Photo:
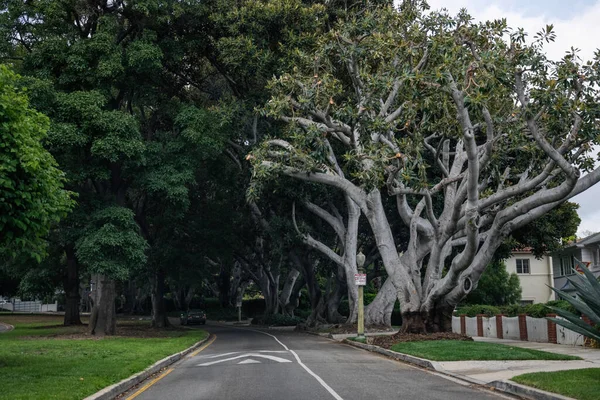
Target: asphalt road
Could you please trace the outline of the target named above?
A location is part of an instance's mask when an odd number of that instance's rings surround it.
[[[129,399],[133,394],[136,400],[162,399],[175,400],[220,400],[307,400],[318,399],[355,400],[400,399],[429,400],[500,399],[499,395],[457,383],[430,372],[388,359],[384,357],[316,336],[294,332],[264,331],[208,325],[202,328],[216,335],[216,340],[201,352],[178,363],[169,373],[142,392],[129,393]]]

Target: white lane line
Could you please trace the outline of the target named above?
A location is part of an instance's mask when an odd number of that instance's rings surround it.
[[[269,336],[273,338],[282,346],[288,351],[293,354],[299,364],[312,376],[337,400],[343,400],[343,398],[336,393],[325,381],[304,364],[296,353],[292,350],[291,350],[276,337],[268,333],[256,330],[249,330],[264,334]]]
[[[213,358],[224,357],[229,355],[238,354],[242,352],[228,352],[230,353],[226,353],[214,355],[209,355],[197,357],[199,358],[203,358],[208,359]]]
[[[299,357],[293,350],[289,350],[295,357],[299,364],[311,375],[337,400],[343,400],[342,397],[337,394],[324,380],[311,370],[304,364],[302,362]]]

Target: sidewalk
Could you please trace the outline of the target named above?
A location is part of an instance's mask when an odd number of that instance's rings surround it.
[[[394,359],[427,368],[472,384],[493,387],[499,390],[516,395],[522,398],[541,400],[573,400],[567,397],[515,383],[509,380],[518,375],[536,372],[546,372],[590,368],[600,368],[600,349],[585,348],[580,346],[561,345],[481,337],[472,337],[476,341],[494,343],[580,357],[583,360],[565,361],[533,360],[511,361],[452,361],[444,362],[428,360],[405,354],[399,353],[376,346],[350,341],[343,341],[347,344],[370,351],[379,353]]]
[[[522,374],[533,372],[546,372],[564,370],[588,368],[600,368],[600,349],[585,348],[581,346],[574,346],[520,341],[481,337],[472,337],[476,341],[487,342],[532,349],[554,353],[577,356],[583,359],[579,361],[536,361],[532,360],[516,361],[467,361],[435,362],[437,369],[466,377],[484,384],[488,384],[495,381],[503,381]]]

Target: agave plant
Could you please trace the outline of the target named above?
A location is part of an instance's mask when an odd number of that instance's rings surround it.
[[[579,298],[576,298],[565,292],[551,287],[560,297],[568,302],[578,311],[583,315],[587,316],[592,322],[594,326],[590,325],[582,320],[579,316],[568,311],[554,307],[550,307],[556,314],[565,319],[547,318],[557,324],[600,342],[600,302],[600,283],[597,278],[593,275],[581,261],[575,259],[578,266],[583,271],[584,275],[577,274],[568,278],[569,282],[573,285]]]

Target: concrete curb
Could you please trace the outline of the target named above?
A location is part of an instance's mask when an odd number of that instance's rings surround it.
[[[10,331],[14,329],[14,326],[12,325],[0,322],[0,326],[1,325],[7,328],[3,330],[0,330],[0,333],[6,332]]]
[[[266,328],[270,330],[287,331],[295,331],[296,327],[297,326],[269,326]]]
[[[498,381],[487,383],[459,374],[449,372],[444,369],[436,362],[385,349],[378,346],[365,344],[345,339],[343,343],[369,351],[381,354],[396,360],[402,361],[425,368],[429,369],[448,376],[473,384],[483,386],[492,387],[497,390],[515,395],[521,397],[536,400],[577,400],[572,398],[522,385],[508,380]]]
[[[338,341],[342,341],[342,340],[357,336],[357,333],[344,333],[336,334],[330,333],[329,336],[330,338]],[[365,333],[365,336],[369,337],[380,336],[387,336],[392,335],[398,333],[397,329],[396,331],[379,332]]]
[[[548,392],[534,388],[530,387],[506,380],[501,381],[495,381],[487,384],[488,386],[492,386],[501,391],[513,394],[518,396],[532,399],[537,400],[575,400],[575,399],[557,394]]]
[[[316,336],[327,338],[331,338],[331,334],[326,332],[316,332],[308,330],[296,330],[296,332],[303,333],[311,335]]]
[[[345,339],[343,343],[369,351],[381,354],[394,359],[407,362],[425,368],[437,371],[436,367],[432,361],[408,355],[385,349],[381,347],[373,345],[365,344],[358,342],[352,341]]]
[[[107,387],[94,394],[87,397],[83,400],[111,400],[130,389],[136,385],[142,382],[152,375],[182,359],[182,358],[207,342],[213,335],[209,335],[207,338],[180,352],[164,358],[158,361],[146,369],[123,380],[117,383]]]

